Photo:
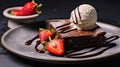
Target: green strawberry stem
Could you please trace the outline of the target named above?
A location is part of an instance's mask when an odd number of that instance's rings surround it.
[[[42,49],[43,52],[47,51],[46,50],[45,46],[43,46]]]
[[[43,41],[42,44],[44,46],[46,46],[47,42],[48,41]]]
[[[54,33],[55,33],[55,30],[54,29],[50,29],[51,32]]]
[[[40,14],[42,13],[40,9],[42,6],[41,2],[40,4],[39,4],[34,1],[36,0],[32,0],[33,4],[34,3],[36,7],[36,11],[39,15]]]
[[[54,29],[50,29],[51,32],[54,33],[55,33],[55,30]],[[39,28],[40,31],[45,30],[47,29]]]
[[[35,0],[32,0],[33,3],[35,3]]]
[[[41,31],[46,29],[40,28],[38,29]]]
[[[55,39],[58,38],[58,34],[57,36],[56,34]]]
[[[43,47],[42,47],[41,51],[44,52],[46,51],[46,48],[45,47],[47,43],[47,41],[45,41],[41,43]]]
[[[48,42],[46,41],[42,42],[42,44],[43,46],[41,50],[44,52],[46,51],[46,48],[45,47]],[[51,37],[49,37],[50,43],[52,41]]]
[[[14,15],[14,13],[12,9],[10,12],[11,15]]]
[[[50,36],[49,39],[50,43],[52,40],[52,38]]]
[[[40,4],[36,6],[36,11],[39,15],[40,14],[42,13],[40,9],[42,5],[43,4]]]

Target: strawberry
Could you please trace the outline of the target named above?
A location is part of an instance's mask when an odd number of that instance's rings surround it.
[[[40,8],[42,6],[41,2],[40,4],[35,3],[35,1],[33,0],[30,2],[25,3],[22,9],[18,11],[15,9],[16,10],[12,10],[12,15],[21,16],[25,16],[32,15],[36,13],[40,14],[41,13]],[[17,14],[16,15],[16,13],[17,13]]]
[[[53,32],[50,30],[44,29],[40,29],[39,37],[40,39],[41,44],[42,43],[46,41],[48,41],[49,38],[54,36],[54,32]]]
[[[24,14],[25,15],[31,15],[37,13],[41,13],[41,11],[39,11],[39,8],[43,5],[41,4],[38,5],[37,2],[36,4],[34,0],[30,1],[32,2],[28,2],[23,6],[22,11]]]
[[[11,11],[11,15],[22,16],[23,16],[24,13],[20,10],[16,9],[15,9]]]
[[[11,14],[14,15],[19,15],[20,10],[16,9],[15,9],[11,11]]]
[[[55,38],[57,39],[54,39],[49,42],[47,42],[46,47],[45,45],[46,50],[52,54],[59,56],[63,55],[64,51],[64,43],[62,39],[61,39]]]
[[[36,9],[35,8],[36,6],[34,2],[27,2],[23,7],[22,11],[24,14],[25,15],[31,15],[36,13]]]

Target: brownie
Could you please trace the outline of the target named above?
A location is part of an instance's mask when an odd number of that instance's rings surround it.
[[[58,37],[64,40],[65,48],[65,50],[72,50],[84,48],[89,47],[97,47],[106,45],[106,39],[105,35],[106,33],[101,27],[97,25],[94,29],[90,30],[82,30],[72,29],[71,25],[70,24],[70,20],[68,19],[62,19],[64,20],[49,21],[49,25],[50,29],[54,29],[56,33],[57,36],[58,34]]]

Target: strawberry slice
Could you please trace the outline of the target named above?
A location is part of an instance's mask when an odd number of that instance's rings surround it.
[[[52,54],[59,56],[63,55],[64,51],[64,43],[62,39],[55,38],[57,39],[54,39],[47,43],[45,47],[47,51],[51,53]]]

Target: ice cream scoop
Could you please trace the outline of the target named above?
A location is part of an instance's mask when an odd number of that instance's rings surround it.
[[[74,28],[76,28],[80,30],[80,29],[85,30],[93,29],[96,25],[97,18],[97,14],[95,8],[92,6],[88,4],[83,4],[81,5],[77,7],[76,6],[76,10],[75,8],[71,13],[70,22],[71,20],[71,26]]]

